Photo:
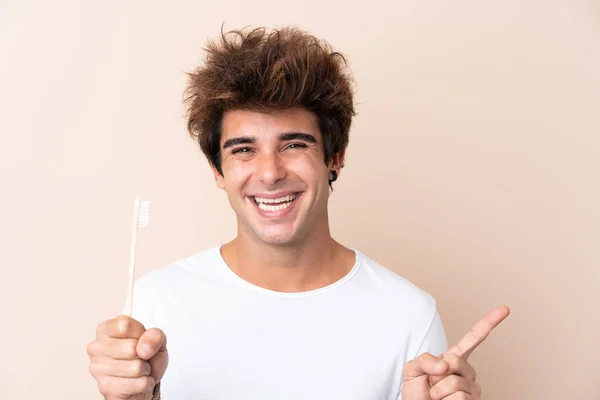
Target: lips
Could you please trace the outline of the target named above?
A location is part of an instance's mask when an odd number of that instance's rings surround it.
[[[282,196],[275,198],[271,198],[255,196],[251,196],[258,208],[264,211],[270,212],[274,212],[285,209],[291,206],[297,197],[297,193],[293,193],[288,195]]]
[[[282,191],[275,193],[258,193],[255,195],[248,195],[247,199],[252,203],[259,215],[265,218],[278,220],[287,216],[294,212],[298,199],[302,196],[302,192]]]

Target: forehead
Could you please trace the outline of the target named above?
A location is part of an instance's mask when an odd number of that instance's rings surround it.
[[[290,109],[272,111],[268,113],[246,110],[235,110],[227,111],[223,117],[221,133],[221,143],[230,138],[242,136],[252,136],[259,140],[263,139],[276,138],[278,134],[289,132],[300,132],[313,134],[318,141],[321,137],[317,115],[300,107],[288,108]]]

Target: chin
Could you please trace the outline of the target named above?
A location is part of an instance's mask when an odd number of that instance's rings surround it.
[[[259,240],[267,244],[276,245],[286,245],[290,244],[294,242],[294,235],[289,233],[285,234],[258,234]]]
[[[255,237],[262,243],[274,245],[290,245],[301,241],[302,236],[297,228],[296,224],[288,224],[290,223],[276,226],[266,226],[259,224],[254,226],[253,232]]]

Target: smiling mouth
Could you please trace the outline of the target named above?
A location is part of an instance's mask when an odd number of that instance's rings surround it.
[[[297,193],[292,194],[278,198],[273,199],[267,198],[262,198],[254,196],[251,196],[254,201],[261,210],[268,211],[276,211],[284,209],[290,206],[297,197]]]

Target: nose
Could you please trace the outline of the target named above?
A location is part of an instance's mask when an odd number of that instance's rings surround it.
[[[287,173],[286,174],[285,166],[278,153],[269,153],[267,154],[263,153],[259,159],[257,171],[259,180],[266,186],[273,186],[286,177]]]

